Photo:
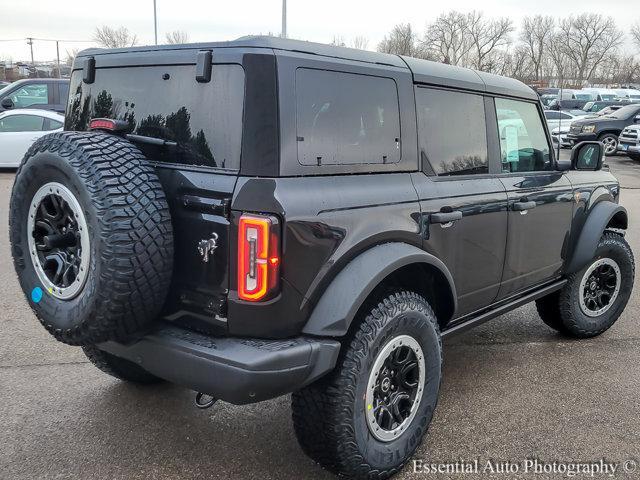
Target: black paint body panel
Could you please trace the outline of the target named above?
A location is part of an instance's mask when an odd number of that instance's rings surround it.
[[[353,272],[366,272],[370,278],[347,277],[354,295],[342,295],[334,311],[352,315],[355,303],[371,285],[369,281],[391,265],[402,265],[402,252],[422,251],[424,263],[439,270],[454,298],[446,318],[439,319],[444,331],[518,306],[521,302],[560,285],[594,207],[600,202],[618,203],[619,185],[609,172],[548,171],[523,174],[501,174],[500,151],[493,97],[498,96],[537,104],[537,96],[519,82],[429,62],[292,41],[250,38],[231,42],[164,47],[145,47],[116,51],[83,51],[74,69],[79,71],[83,58],[95,57],[97,80],[103,69],[128,69],[142,66],[183,65],[194,70],[193,83],[198,84],[195,73],[199,52],[211,50],[213,65],[241,65],[246,78],[240,170],[155,163],[170,204],[175,235],[175,273],[163,319],[209,334],[272,339],[296,337],[301,334],[339,336],[348,330],[352,318],[324,326],[322,316],[305,330],[317,306],[329,303],[322,298],[337,277],[366,252],[386,248],[393,253],[384,264]],[[298,161],[296,141],[295,72],[299,67],[393,79],[397,87],[400,118],[399,162],[304,166]],[[489,165],[488,174],[436,178],[419,157],[414,87],[418,84],[475,93],[484,97]],[[255,303],[237,299],[237,224],[242,212],[275,215],[281,224],[281,289],[274,299]],[[198,251],[198,242],[217,234],[217,247],[207,263]],[[461,217],[450,225],[434,222],[437,215],[460,211]],[[513,209],[514,202],[534,201],[536,206],[525,214]]]

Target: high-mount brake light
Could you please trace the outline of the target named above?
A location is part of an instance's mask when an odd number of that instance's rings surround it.
[[[253,302],[268,299],[279,287],[279,278],[280,258],[279,245],[280,241],[278,220],[274,217],[248,214],[243,214],[239,219],[238,242],[238,295],[239,299]]]
[[[123,132],[127,131],[129,127],[128,123],[120,120],[116,120],[105,118],[96,118],[90,120],[89,125],[89,130],[104,130],[112,132]]]

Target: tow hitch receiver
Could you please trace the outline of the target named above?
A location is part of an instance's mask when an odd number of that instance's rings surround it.
[[[203,392],[198,392],[195,397],[195,406],[200,409],[207,409],[211,407],[216,403],[218,399],[206,394],[202,393]]]

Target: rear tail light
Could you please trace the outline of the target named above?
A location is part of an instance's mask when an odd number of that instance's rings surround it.
[[[238,237],[238,295],[241,300],[250,301],[257,301],[269,299],[276,293],[279,287],[280,254],[279,247],[280,242],[278,221],[275,217],[245,214],[240,217]]]

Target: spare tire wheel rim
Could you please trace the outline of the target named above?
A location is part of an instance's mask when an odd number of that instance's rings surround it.
[[[35,194],[30,204],[27,226],[29,251],[36,274],[47,292],[54,297],[63,300],[69,300],[78,295],[84,286],[88,275],[90,256],[89,236],[85,215],[77,199],[67,187],[57,182],[49,182],[41,187]]]
[[[622,277],[619,265],[612,258],[601,258],[592,263],[583,276],[580,286],[579,295],[580,306],[583,313],[590,317],[596,317],[602,315],[610,309],[619,295]]]
[[[423,393],[425,382],[425,363],[423,351],[419,343],[409,335],[400,335],[389,341],[377,356],[370,374],[365,397],[365,409],[368,427],[371,434],[380,441],[387,442],[394,440],[404,433],[411,424],[417,413]]]

